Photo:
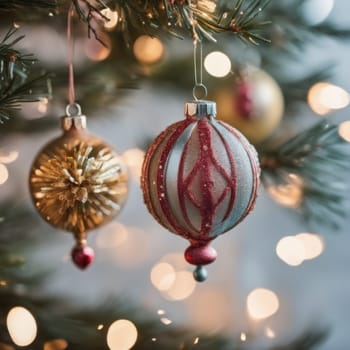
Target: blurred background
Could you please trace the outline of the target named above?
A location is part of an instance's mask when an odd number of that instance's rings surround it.
[[[350,341],[349,331],[350,285],[347,278],[350,255],[348,188],[349,92],[350,27],[348,22],[349,4],[346,0],[306,0],[302,1],[272,1],[260,14],[271,22],[263,35],[273,41],[257,46],[240,41],[233,33],[214,34],[217,42],[204,41],[204,79],[210,97],[218,102],[218,119],[223,119],[242,130],[258,149],[262,163],[263,179],[254,211],[239,225],[212,242],[219,255],[216,262],[208,267],[209,279],[203,283],[194,282],[192,268],[182,256],[188,245],[187,241],[161,227],[146,210],[140,187],[141,166],[148,143],[169,125],[182,119],[184,103],[192,99],[193,75],[192,39],[181,40],[162,31],[152,39],[136,27],[129,27],[130,38],[125,39],[126,25],[121,29],[123,2],[114,2],[105,14],[111,21],[99,24],[100,36],[108,47],[87,36],[87,23],[75,21],[75,59],[77,100],[87,118],[89,131],[117,149],[129,167],[130,182],[127,202],[119,216],[108,224],[89,233],[88,240],[96,255],[94,264],[82,273],[71,263],[70,252],[73,241],[71,235],[51,227],[42,221],[32,206],[28,188],[28,176],[33,159],[43,146],[59,134],[59,117],[65,114],[67,81],[65,23],[66,3],[34,2],[32,10],[27,7],[8,8],[0,3],[1,40],[12,26],[18,29],[7,43],[22,35],[26,36],[13,47],[19,53],[32,53],[39,61],[29,65],[36,75],[46,74],[39,88],[33,86],[36,101],[23,103],[19,111],[11,111],[0,126],[0,294],[1,316],[0,349],[14,349],[21,345],[31,349],[232,349],[303,349],[344,350]],[[230,110],[232,102],[242,103],[243,83],[249,91],[249,112],[259,117],[239,118]],[[5,59],[1,59],[0,74],[19,74],[18,55],[12,72]],[[311,126],[335,124],[334,134],[329,136]],[[226,6],[228,2],[197,1],[205,10],[209,5]],[[287,154],[289,159],[300,161],[295,168],[280,161]],[[303,137],[291,144],[287,143],[295,134]],[[6,83],[0,83],[3,97]]]

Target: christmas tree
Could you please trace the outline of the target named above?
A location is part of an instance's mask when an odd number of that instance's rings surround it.
[[[349,55],[346,45],[350,30],[345,20],[349,4],[332,0],[164,0],[134,1],[72,0],[0,1],[0,331],[0,349],[147,349],[345,349],[348,343],[347,283],[342,270],[347,264],[348,189],[350,126],[345,110],[349,103],[347,68]],[[181,239],[168,231],[190,240],[190,247]],[[189,263],[197,266],[193,276]],[[205,270],[202,266],[217,260]]]

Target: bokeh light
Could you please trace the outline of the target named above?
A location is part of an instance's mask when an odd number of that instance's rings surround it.
[[[325,115],[331,112],[331,109],[323,104],[320,95],[321,97],[322,90],[329,84],[327,83],[321,82],[314,85],[309,89],[307,97],[307,100],[310,107],[314,112],[320,115]]]
[[[196,283],[191,272],[187,271],[177,271],[175,274],[175,281],[171,284],[170,288],[166,290],[163,294],[164,297],[169,300],[176,301],[183,300],[189,297],[194,291],[196,287]]]
[[[135,57],[141,64],[148,65],[154,64],[160,61],[163,56],[164,52],[164,47],[162,42],[157,38],[146,35],[142,35],[136,39],[133,46],[133,50]]]
[[[0,163],[0,185],[4,184],[8,179],[9,174],[6,166]]]
[[[159,320],[165,325],[169,325],[172,324],[172,320],[168,319],[170,318],[163,317]]]
[[[101,12],[108,20],[109,21],[104,21],[104,25],[103,25],[105,29],[113,29],[118,23],[119,19],[119,15],[117,11],[112,11],[111,9],[107,8],[106,8],[101,11]]]
[[[274,200],[285,207],[294,208],[298,207],[301,202],[303,198],[303,182],[301,178],[297,175],[293,174],[288,175],[290,181],[288,184],[271,186],[268,188],[268,192]]]
[[[319,82],[312,86],[309,91],[307,99],[310,107],[314,112],[321,115],[325,115],[329,113],[333,110],[341,109],[346,107],[349,105],[350,99],[349,94],[343,89],[327,82]]]
[[[166,263],[158,263],[152,268],[151,273],[151,281],[152,283],[158,290],[163,291],[167,290],[171,287],[174,282],[176,278],[176,276],[174,268],[170,264]]]
[[[269,317],[276,313],[279,308],[279,301],[277,295],[272,291],[267,289],[259,288],[254,290],[248,295],[246,305],[247,303],[247,309],[249,314],[252,319],[261,320]]]
[[[268,338],[272,339],[275,338],[275,334],[274,329],[273,331],[270,327],[266,327],[265,330],[265,334]]]
[[[120,265],[126,268],[134,268],[139,266],[152,256],[154,252],[153,250],[154,246],[150,240],[149,235],[142,229],[138,227],[127,226],[126,228],[128,233],[127,239],[123,241],[120,245],[116,246],[112,253],[110,257]]]
[[[319,235],[308,233],[301,233],[294,236],[287,236],[283,238],[277,243],[276,248],[276,253],[279,258],[287,264],[291,266],[297,266],[304,262],[304,260],[310,260],[315,258],[322,254],[324,248],[324,244],[323,240]]]
[[[342,137],[345,141],[350,142],[350,121],[344,121],[339,125],[338,132],[341,138]]]
[[[9,164],[17,160],[19,153],[18,151],[14,150],[12,151],[10,151],[5,154],[1,151],[0,154],[0,163],[7,164]]]
[[[102,61],[108,58],[111,52],[111,47],[112,45],[110,37],[105,33],[100,33],[98,34],[102,42],[107,46],[101,45],[103,44],[94,38],[95,37],[85,39],[84,44],[84,51],[87,57],[92,61],[99,62],[97,61]]]
[[[231,62],[228,56],[222,52],[218,51],[213,51],[206,56],[204,60],[204,66],[207,72],[211,75],[215,77],[224,77],[228,75],[230,73],[231,69]]]
[[[176,271],[183,270],[185,270],[188,266],[187,262],[185,261],[183,253],[173,252],[165,255],[159,260],[162,262],[166,262],[173,266]]]
[[[279,258],[287,264],[291,266],[297,266],[301,264],[304,260],[305,253],[305,249],[303,244],[301,240],[294,236],[286,236],[281,239],[277,244],[276,249],[276,253]]]
[[[321,255],[324,250],[324,242],[322,238],[318,235],[309,233],[301,233],[294,236],[299,240],[300,240],[304,248],[304,260],[310,260],[315,258]]]
[[[233,307],[232,302],[232,296],[222,288],[206,286],[192,297],[188,306],[191,322],[197,326],[202,332],[220,332],[231,324],[232,320],[232,311]]]
[[[13,307],[9,312],[6,320],[8,331],[12,340],[16,345],[21,346],[27,346],[31,344],[35,339],[37,335],[37,326],[36,321],[32,314],[26,308],[22,307]]]
[[[325,21],[332,11],[334,4],[334,0],[306,0],[301,3],[300,8],[303,16],[306,21],[309,25],[317,25]]]
[[[243,331],[240,335],[240,339],[243,343],[244,342],[247,340],[247,337],[245,333]]]
[[[44,345],[43,350],[63,350],[67,348],[68,346],[68,344],[66,340],[62,339],[55,339],[44,343]]]
[[[145,154],[146,153],[142,150],[137,148],[133,148],[128,150],[123,153],[123,157],[127,165],[130,170],[132,175],[135,179],[139,181],[141,177],[142,166]]]
[[[349,94],[343,89],[337,86],[331,84],[327,84],[322,90],[321,88],[320,97],[321,101],[324,106],[330,109],[335,109],[333,110],[342,109],[348,106],[350,101],[349,96]]]
[[[128,350],[133,347],[137,340],[138,332],[136,326],[130,321],[125,319],[121,319],[116,321],[112,323],[108,330],[107,335],[107,343],[110,350]]]
[[[37,103],[37,108],[38,112],[42,114],[46,114],[48,109],[48,105],[49,101],[48,98],[44,97],[40,97],[38,102]]]
[[[99,230],[99,233],[96,237],[96,244],[99,248],[106,249],[113,249],[122,245],[128,238],[128,231],[126,227],[122,224],[116,221],[114,221]]]

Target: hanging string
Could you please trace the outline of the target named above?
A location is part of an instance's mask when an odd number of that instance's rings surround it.
[[[203,55],[202,44],[201,40],[194,40],[194,45],[193,43],[194,51],[193,55],[194,69],[194,78],[195,84],[193,88],[193,96],[196,101],[199,99],[205,98],[207,95],[207,89],[205,85],[203,83]],[[197,95],[200,93],[200,96]]]
[[[68,11],[67,22],[67,49],[68,71],[68,101],[69,103],[66,109],[67,115],[74,113],[74,109],[79,115],[80,107],[75,101],[74,74],[73,58],[74,54],[74,42],[72,34],[72,20],[74,13],[74,6],[72,2]]]
[[[192,28],[193,46],[194,79],[195,84],[193,88],[193,98],[197,101],[206,97],[207,95],[207,89],[203,82],[203,57],[202,42],[197,33],[196,28],[196,24],[197,22],[193,13],[191,9],[191,0],[188,0],[187,4],[188,4],[190,10],[189,15]]]

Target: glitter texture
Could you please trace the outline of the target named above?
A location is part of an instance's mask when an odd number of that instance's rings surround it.
[[[189,263],[197,265],[204,265],[213,262],[216,257],[216,252],[207,244],[212,240],[231,229],[244,219],[252,210],[256,199],[259,182],[260,170],[257,154],[254,148],[240,132],[225,123],[218,121],[211,116],[203,115],[186,115],[186,119],[170,126],[158,136],[148,149],[145,157],[141,182],[145,202],[149,210],[159,223],[171,231],[189,240],[191,245],[187,250],[185,256]]]
[[[83,238],[85,232],[100,226],[118,214],[126,199],[127,193],[127,173],[126,168],[120,156],[109,146],[99,139],[83,132],[67,132],[44,147],[34,161],[29,179],[31,196],[35,206],[42,217],[48,222],[54,226],[74,233],[77,238]]]

